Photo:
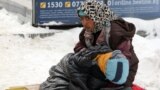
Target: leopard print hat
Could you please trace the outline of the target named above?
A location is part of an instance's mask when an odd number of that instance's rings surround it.
[[[107,5],[99,2],[97,2],[94,0],[92,1],[85,1],[77,10],[78,16],[81,17],[81,14],[80,16],[79,12],[83,12],[86,16],[90,17],[95,23],[94,33],[95,32],[102,30],[104,27],[109,27],[110,25],[110,21],[118,19],[117,18],[117,17],[111,10]]]

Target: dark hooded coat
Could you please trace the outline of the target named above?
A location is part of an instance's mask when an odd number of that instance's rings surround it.
[[[130,67],[129,75],[127,81],[124,86],[129,87],[127,86],[131,86],[133,82],[137,71],[138,65],[139,60],[138,59],[133,49],[132,43],[132,39],[135,33],[135,26],[131,23],[129,23],[123,20],[124,19],[119,19],[117,20],[111,21],[111,26],[109,42],[110,46],[112,50],[117,50],[117,49],[122,51],[125,56],[126,56],[129,61]],[[86,45],[84,39],[84,30],[80,33],[79,40],[80,40],[77,44],[74,49],[75,52],[77,52],[83,48],[86,48]],[[119,86],[112,83],[108,82],[107,82],[107,87],[116,87]],[[94,40],[97,40],[97,38],[101,32],[98,32],[94,34],[95,38]],[[94,46],[96,43],[96,41],[94,41]],[[103,36],[102,38],[104,38]]]
[[[50,76],[45,82],[40,85],[40,90],[109,90],[104,88],[106,88],[113,87],[111,88],[127,87],[131,87],[135,77],[137,71],[138,65],[138,59],[134,52],[132,44],[132,39],[135,33],[135,26],[132,24],[125,21],[121,19],[117,20],[111,21],[111,28],[109,42],[110,46],[112,50],[116,50],[118,49],[122,51],[124,55],[128,58],[130,66],[130,69],[128,78],[126,83],[122,85],[118,85],[114,84],[109,81],[105,79],[105,77],[100,70],[96,63],[92,62],[93,63],[88,63],[82,67],[82,63],[79,64],[79,62],[74,62],[77,60],[84,61],[79,58],[71,58],[75,55],[73,54],[69,54],[64,57],[60,62],[60,63],[50,69]],[[84,30],[82,30],[79,37],[79,41],[75,47],[74,49],[75,53],[76,53],[80,52],[83,48],[87,48],[84,40]],[[102,40],[100,39],[105,37],[99,37],[101,31],[100,31],[94,34],[94,41],[93,46],[96,45],[96,40]],[[95,49],[94,53],[96,51],[98,52],[99,49]],[[83,55],[81,58],[85,59],[84,58]]]

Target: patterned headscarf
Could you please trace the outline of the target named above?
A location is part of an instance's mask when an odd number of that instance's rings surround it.
[[[95,32],[99,31],[101,30],[105,28],[103,27],[110,27],[110,21],[117,19],[117,17],[110,9],[106,4],[101,3],[97,2],[95,0],[91,1],[85,1],[77,10],[77,12],[80,18],[81,14],[80,16],[79,12],[83,12],[86,16],[90,17],[95,23],[94,33]]]

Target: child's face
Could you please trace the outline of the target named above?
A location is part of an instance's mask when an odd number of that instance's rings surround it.
[[[90,18],[87,16],[82,16],[84,17],[80,17],[82,25],[83,25],[84,29],[88,30],[92,32],[94,29],[94,21]]]

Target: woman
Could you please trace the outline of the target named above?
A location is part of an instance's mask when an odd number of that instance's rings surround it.
[[[64,57],[58,65],[54,66],[50,69],[50,76],[45,82],[41,84],[40,89],[41,90],[131,90],[131,88],[134,78],[135,77],[138,65],[138,59],[135,54],[131,43],[132,41],[132,37],[134,36],[135,32],[135,28],[133,24],[126,22],[115,15],[113,13],[106,5],[102,4],[93,1],[91,2],[85,2],[79,7],[77,12],[79,17],[80,17],[83,27],[83,29],[79,36],[79,41],[75,47],[74,49],[75,53],[69,54]],[[124,83],[115,82],[115,81],[108,78],[106,79],[107,74],[106,76],[103,72],[104,69],[102,64],[105,64],[103,63],[98,61],[99,58],[111,58],[114,56],[113,53],[116,57],[120,55],[120,57],[126,57],[129,62],[129,75],[125,74],[128,76],[127,81],[123,82]],[[117,52],[115,51],[120,50],[121,52]],[[111,57],[110,52],[113,52]],[[93,60],[97,58],[97,61]],[[122,51],[123,55],[121,54]]]
[[[80,40],[74,49],[75,52],[77,52],[84,48],[101,44],[106,44],[113,50],[121,50],[124,55],[126,56],[129,61],[130,67],[129,75],[126,83],[122,85],[117,85],[110,82],[107,82],[106,87],[117,87],[122,86],[127,87],[131,87],[135,77],[137,71],[138,65],[139,60],[138,59],[134,52],[132,44],[132,39],[135,33],[135,27],[133,24],[129,23],[118,17],[109,9],[110,8],[103,4],[101,4],[93,1],[91,2],[86,2],[78,8],[78,16],[80,17],[83,27],[84,27],[81,33],[80,32],[79,40]]]

